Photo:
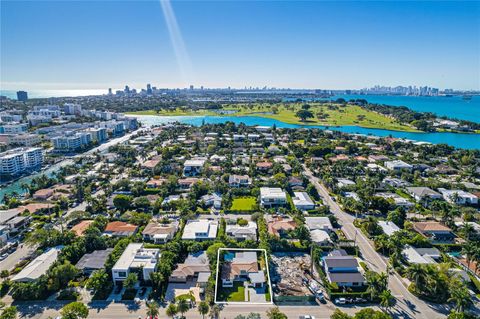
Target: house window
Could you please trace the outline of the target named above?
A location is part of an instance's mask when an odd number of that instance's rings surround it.
[[[127,276],[126,272],[118,272],[117,275],[118,273],[118,277],[125,278]]]

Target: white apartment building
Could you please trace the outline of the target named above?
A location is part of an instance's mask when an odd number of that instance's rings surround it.
[[[1,153],[0,154],[0,174],[5,175],[18,175],[18,174],[40,168],[43,162],[43,154],[41,148],[17,148]]]
[[[26,132],[28,129],[28,124],[26,123],[13,123],[9,124],[6,124],[0,125],[0,133],[7,134],[20,134]]]
[[[130,273],[137,273],[139,280],[150,281],[150,274],[156,271],[158,261],[160,257],[160,249],[148,249],[143,247],[143,243],[130,243],[120,257],[112,269],[112,274],[113,282],[116,284],[123,282]]]
[[[77,150],[91,143],[92,142],[92,138],[91,134],[83,132],[77,132],[76,134],[70,135],[62,136],[52,138],[52,142],[56,150]]]
[[[89,129],[85,129],[83,132],[87,133],[91,135],[91,140],[97,142],[101,143],[107,140],[108,136],[107,135],[107,130],[104,128],[87,128]]]
[[[7,111],[8,112],[0,112],[0,122],[21,122],[22,120],[22,116],[21,114],[17,114],[11,113]]]
[[[1,134],[0,132],[0,143],[3,143],[9,146],[13,146],[15,145],[25,147],[30,147],[37,144],[41,142],[40,136],[36,134],[31,134],[27,133],[23,134]]]
[[[286,195],[286,193],[280,188],[260,187],[260,203],[262,207],[282,206],[286,204],[287,200]]]
[[[72,103],[65,103],[63,106],[63,110],[65,114],[76,115],[78,115],[82,113],[82,106],[78,104]]]

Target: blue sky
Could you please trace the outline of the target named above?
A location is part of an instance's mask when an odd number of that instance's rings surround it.
[[[70,89],[119,88],[126,84],[135,87],[143,87],[148,83],[160,87],[183,87],[190,84],[208,87],[233,87],[256,86],[335,89],[368,87],[376,84],[387,85],[427,85],[443,88],[480,89],[480,2],[445,2],[425,1],[421,2],[389,1],[376,2],[282,1],[173,1],[162,6],[159,1],[24,1],[1,0],[1,89]],[[172,14],[165,18],[165,5],[170,5]]]

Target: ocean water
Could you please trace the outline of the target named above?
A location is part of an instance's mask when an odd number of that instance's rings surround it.
[[[344,132],[345,133],[371,135],[385,137],[389,136],[417,141],[422,141],[437,144],[444,143],[458,148],[471,149],[480,149],[480,134],[452,133],[416,133],[377,129],[365,128],[354,126],[335,126],[299,125],[286,123],[273,119],[251,116],[166,116],[144,115],[134,115],[139,121],[148,126],[176,122],[198,126],[202,125],[202,123],[209,124],[215,124],[224,123],[228,121],[238,124],[243,123],[250,126],[258,125],[265,126],[273,126],[274,124],[279,128],[311,128],[326,129]]]
[[[371,103],[383,104],[395,106],[405,106],[413,110],[420,112],[430,112],[442,116],[476,122],[480,123],[480,96],[473,96],[471,100],[464,100],[462,96],[458,96],[446,97],[442,96],[434,97],[412,96],[392,96],[370,95],[338,95],[331,98],[334,99],[341,97],[347,100],[352,99],[364,99]]]
[[[444,116],[476,122],[480,122],[480,96],[473,96],[471,100],[465,100],[460,96],[445,97],[441,96],[435,97],[411,96],[396,96],[374,95],[336,95],[330,99],[336,99],[341,97],[347,100],[360,98],[365,99],[369,102],[374,103],[385,104],[395,106],[405,106],[420,112],[431,112],[440,116]],[[69,97],[107,94],[109,92],[105,89],[74,89],[70,90],[36,90],[28,91],[29,98]],[[0,90],[0,94],[16,100],[16,90]]]

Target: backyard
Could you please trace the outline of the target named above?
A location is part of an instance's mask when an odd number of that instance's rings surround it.
[[[233,287],[229,288],[223,287],[222,288],[220,284],[218,288],[217,300],[222,301],[241,302],[245,301],[245,287],[243,286],[243,282],[234,282]]]
[[[254,210],[256,203],[256,198],[254,197],[240,197],[233,199],[233,201],[230,210],[237,211],[249,211]]]

